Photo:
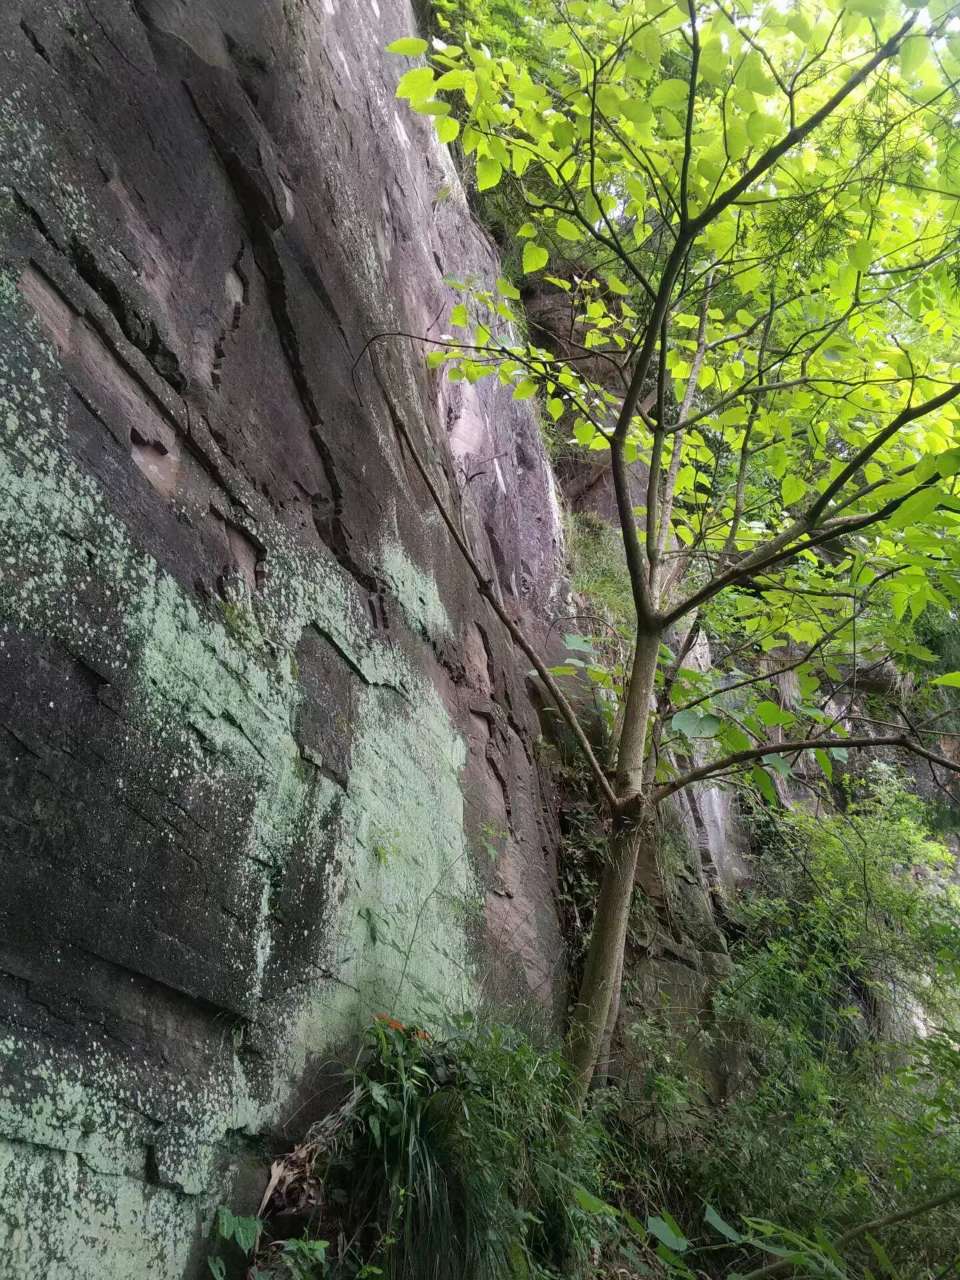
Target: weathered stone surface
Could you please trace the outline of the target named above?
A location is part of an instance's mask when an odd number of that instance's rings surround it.
[[[450,300],[443,273],[496,275],[493,251],[471,222],[455,172],[427,129],[392,100],[401,65],[379,51],[413,24],[402,0],[204,0],[8,0],[0,14],[0,688],[0,1278],[65,1280],[178,1277],[202,1270],[204,1225],[260,1136],[296,1109],[308,1119],[319,1059],[380,1007],[408,1014],[473,996],[478,984],[549,1005],[560,946],[551,897],[553,847],[533,745],[537,730],[523,676],[453,551],[395,429],[400,418],[436,471],[510,608],[544,619],[556,579],[560,523],[534,419],[493,386],[448,391],[422,366],[422,343],[380,334],[435,334]]]

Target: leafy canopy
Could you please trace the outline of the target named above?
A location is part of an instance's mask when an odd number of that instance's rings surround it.
[[[845,664],[893,656],[930,660],[909,627],[929,605],[950,612],[960,597],[960,435],[960,225],[959,26],[957,6],[939,0],[921,10],[885,0],[790,4],[577,0],[563,7],[536,0],[509,22],[467,21],[454,43],[434,38],[427,63],[405,71],[396,90],[473,160],[478,191],[506,190],[523,217],[515,227],[523,278],[488,291],[460,281],[449,341],[428,358],[455,380],[495,376],[520,399],[542,394],[548,418],[586,453],[609,454],[639,625],[662,630],[683,618],[722,631],[731,613],[756,654],[795,658],[806,712],[770,710],[770,689],[761,686],[738,724],[713,683],[683,669],[673,671],[666,706],[681,742],[717,735],[727,756],[798,725],[802,736],[829,722],[823,707]],[[570,307],[570,332],[562,350],[548,333],[521,340],[520,288],[564,297]],[[636,461],[650,479],[622,478]]]

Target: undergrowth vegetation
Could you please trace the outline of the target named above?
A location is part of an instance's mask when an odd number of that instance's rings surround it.
[[[346,1098],[337,1110],[311,1129],[294,1152],[276,1164],[268,1201],[275,1227],[293,1223],[300,1240],[322,1250],[309,1273],[347,1280],[381,1276],[394,1280],[495,1280],[509,1276],[537,1278],[582,1273],[600,1248],[598,1205],[608,1142],[597,1113],[577,1117],[570,1102],[568,1070],[558,1052],[539,1048],[520,1032],[501,1026],[484,1027],[464,1017],[437,1035],[381,1015],[373,1024],[348,1079]],[[261,1277],[291,1274],[291,1240],[254,1241],[259,1222],[240,1243],[254,1256],[253,1271]]]
[[[249,1255],[251,1277],[419,1280],[714,1278],[790,1275],[873,1280],[933,1280],[960,1274],[960,1030],[960,906],[952,856],[927,830],[924,807],[891,767],[877,764],[840,784],[841,806],[831,811],[779,813],[756,806],[748,815],[754,837],[752,882],[727,918],[732,966],[685,1044],[678,1036],[675,1008],[625,1013],[614,1081],[581,1114],[571,1101],[569,1069],[558,1050],[540,1047],[520,1031],[463,1018],[429,1032],[380,1015],[345,1081],[343,1103],[274,1166],[265,1221],[221,1216],[222,1234]]]
[[[641,1174],[625,1181],[624,1193],[642,1203],[654,1197],[671,1205],[680,1223],[692,1230],[709,1202],[731,1220],[754,1214],[812,1238],[820,1231],[835,1239],[855,1225],[946,1194],[960,1185],[960,1065],[957,1008],[960,989],[960,914],[952,856],[926,832],[923,807],[891,768],[875,763],[862,778],[847,778],[840,812],[775,814],[757,807],[748,815],[754,838],[753,883],[730,909],[732,974],[715,991],[709,1030],[697,1029],[698,1049],[723,1066],[719,1079],[705,1080],[668,1041],[667,1011],[637,1019],[629,1030],[619,1127]],[[953,1203],[902,1224],[879,1245],[890,1261],[881,1264],[865,1236],[845,1263],[851,1276],[886,1275],[903,1279],[958,1274],[960,1211]],[[804,1274],[838,1274],[825,1264]]]
[[[604,521],[586,512],[569,515],[566,526],[569,557],[573,573],[573,585],[575,592],[589,603],[594,612],[587,620],[594,625],[583,629],[611,629],[619,635],[628,635],[632,619],[632,599],[622,546],[612,528]]]

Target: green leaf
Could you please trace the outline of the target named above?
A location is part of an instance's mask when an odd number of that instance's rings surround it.
[[[771,94],[776,87],[774,82],[769,75],[759,52],[753,51],[746,57],[737,78],[738,83],[749,90],[762,96]]]
[[[234,1215],[227,1206],[219,1206],[217,1213],[217,1227],[219,1235],[224,1239],[234,1241],[246,1253],[250,1253],[255,1245],[257,1237],[262,1225],[258,1217],[242,1217]]]
[[[748,735],[734,723],[727,723],[723,727],[720,737],[724,747],[731,752],[737,752],[747,750],[752,746],[752,741]]]
[[[689,1241],[682,1233],[677,1223],[664,1211],[663,1216],[651,1216],[647,1218],[646,1225],[648,1231],[663,1244],[675,1252],[682,1253],[686,1251],[689,1246]]]
[[[794,723],[796,718],[793,714],[786,712],[771,700],[763,700],[756,706],[755,713],[762,724],[768,727],[788,725]]]
[[[434,73],[430,67],[418,67],[409,70],[399,79],[395,95],[399,99],[407,99],[418,102],[429,97],[432,92],[434,81]]]
[[[589,637],[573,633],[569,633],[564,636],[564,641],[565,647],[569,650],[587,653],[593,655],[595,651],[593,643]]]
[[[666,107],[677,107],[685,105],[687,101],[689,89],[687,82],[680,79],[667,79],[660,82],[653,91],[649,100],[653,106]]]
[[[428,41],[415,37],[401,37],[386,46],[386,51],[395,54],[409,56],[418,56],[424,53],[428,47]]]
[[[597,1197],[581,1186],[575,1184],[572,1189],[574,1198],[580,1208],[586,1212],[594,1215],[617,1216],[617,1209]]]
[[[788,778],[792,776],[792,771],[789,764],[783,755],[778,753],[773,753],[762,757],[763,763],[767,768],[772,769],[783,777]]]
[[[466,304],[460,303],[454,306],[451,311],[450,320],[451,326],[461,328],[465,328],[469,326],[469,318]]]
[[[800,12],[793,12],[787,19],[787,27],[805,43],[809,41],[812,29],[806,18]]]
[[[867,1232],[866,1240],[874,1256],[884,1275],[889,1276],[893,1280],[897,1280],[897,1271],[883,1245],[871,1234]]]
[[[781,492],[784,503],[789,506],[798,501],[803,497],[807,490],[806,482],[798,475],[789,472],[781,482]]]
[[[549,260],[549,252],[540,245],[532,241],[527,241],[524,245],[522,256],[522,266],[524,273],[528,274],[542,269]]]
[[[723,722],[716,716],[709,713],[702,714],[691,708],[679,712],[674,715],[671,722],[674,731],[682,734],[689,739],[715,737]]]
[[[728,1240],[735,1244],[743,1243],[744,1236],[724,1220],[712,1206],[707,1205],[704,1216],[704,1220]]]
[[[580,228],[567,218],[559,217],[555,224],[555,229],[558,235],[562,238],[569,241],[578,241],[583,237]]]
[[[410,106],[416,113],[438,117],[447,117],[450,112],[450,106],[447,102],[433,98],[411,101]]]
[[[211,1257],[207,1259],[207,1264],[210,1271],[215,1280],[226,1280],[226,1269],[224,1261],[218,1257]]]
[[[453,90],[462,89],[473,83],[475,78],[471,72],[464,70],[451,70],[441,75],[434,86],[435,90]]]
[[[899,528],[904,528],[911,524],[922,521],[933,513],[944,500],[944,496],[937,488],[929,487],[913,495],[905,501],[901,505],[893,514],[890,522],[892,527]]]
[[[909,36],[904,42],[900,51],[900,65],[902,73],[908,76],[917,70],[926,60],[929,49],[927,37],[921,35]]]
[[[954,688],[960,688],[960,671],[956,672],[951,672],[935,678],[929,682],[933,685]]]
[[[620,1215],[632,1233],[642,1240],[648,1239],[648,1233],[642,1223],[634,1216],[625,1210],[621,1210]]]
[[[502,175],[502,165],[499,161],[491,157],[483,157],[477,160],[476,171],[476,180],[477,190],[481,192],[497,187]]]
[[[546,407],[549,414],[553,421],[557,421],[562,415],[564,411],[564,402],[558,397],[552,397],[547,400]]]
[[[749,114],[746,123],[746,130],[749,140],[756,145],[761,144],[766,137],[780,133],[780,125],[777,119],[765,113],[757,111]]]
[[[510,281],[503,277],[499,277],[496,283],[498,292],[503,296],[513,300],[520,300],[521,295],[520,292]]]
[[[747,149],[749,140],[744,122],[740,118],[736,117],[726,123],[726,145],[730,160],[735,161],[741,158]]]
[[[513,396],[513,400],[524,400],[530,398],[537,393],[537,383],[530,379],[523,379],[514,387]]]
[[[750,773],[751,780],[770,805],[778,805],[778,797],[774,786],[766,770],[759,766],[755,766]]]
[[[832,781],[833,775],[833,769],[832,762],[827,752],[820,748],[816,748],[814,753],[821,770],[828,781]]]
[[[451,116],[437,118],[436,125],[436,130],[438,138],[441,143],[448,144],[456,139],[460,131],[460,125],[458,120]]]
[[[248,1254],[254,1249],[261,1226],[260,1220],[255,1217],[237,1217],[234,1222],[234,1240],[243,1252]]]

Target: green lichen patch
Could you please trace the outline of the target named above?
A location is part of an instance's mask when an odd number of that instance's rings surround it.
[[[441,600],[433,577],[423,572],[398,543],[388,543],[381,548],[380,559],[382,571],[394,594],[412,623],[430,640],[453,634],[449,618]]]
[[[105,1175],[89,1167],[80,1155],[0,1140],[0,1280],[89,1280],[93,1277],[108,1277],[112,1280],[164,1280],[184,1273],[198,1234],[198,1223],[210,1219],[214,1201],[201,1205],[169,1188],[150,1186],[136,1179]]]
[[[41,185],[44,196],[55,205],[67,234],[81,238],[89,237],[94,226],[86,197],[61,166],[49,145],[45,131],[39,122],[32,117],[27,95],[23,88],[15,87],[0,98],[0,179],[2,183],[29,192]]]
[[[453,732],[438,698],[426,698],[413,718],[389,691],[368,689],[357,720],[363,726],[355,745],[350,801],[343,820],[353,831],[352,859],[343,873],[350,890],[342,909],[343,926],[335,938],[330,963],[339,980],[316,996],[302,1011],[296,1036],[302,1057],[292,1064],[299,1071],[323,1031],[342,1041],[356,1033],[373,1010],[405,1018],[463,1010],[476,995],[476,977],[468,944],[467,917],[480,908],[481,896],[463,830],[459,775],[464,762],[463,740]],[[380,858],[385,832],[389,832],[389,854]]]
[[[110,790],[102,795],[103,817],[140,795],[163,795],[186,815],[199,814],[217,838],[202,846],[217,860],[201,868],[186,918],[165,910],[177,888],[158,867],[122,842],[116,854],[136,865],[136,892],[129,909],[156,914],[173,944],[198,948],[190,973],[202,999],[244,1012],[259,1049],[253,1056],[224,1027],[216,1060],[188,1074],[156,1072],[147,1089],[141,1064],[92,1042],[74,1052],[10,1038],[0,1049],[10,1083],[0,1086],[0,1179],[6,1212],[19,1223],[6,1275],[112,1279],[180,1274],[211,1199],[226,1193],[217,1173],[230,1132],[253,1133],[282,1112],[310,1057],[326,1052],[383,1007],[411,1016],[431,1003],[463,1006],[473,989],[466,920],[479,901],[464,832],[459,779],[466,751],[437,693],[401,654],[372,632],[360,592],[325,553],[306,551],[265,514],[256,528],[267,571],[243,634],[215,609],[203,606],[135,542],[94,479],[71,456],[63,380],[56,358],[33,336],[9,277],[0,281],[0,454],[0,635],[34,636],[97,673],[123,706]],[[307,627],[326,635],[357,680],[349,774],[343,789],[304,761],[293,729],[302,695],[293,655]],[[435,586],[397,550],[389,555],[391,581],[412,622],[432,637],[450,628]],[[292,871],[324,917],[294,972],[284,973]],[[386,831],[392,854],[384,863],[373,852]],[[158,974],[149,960],[147,974],[176,987],[177,972]],[[135,950],[119,959],[134,970],[142,953]],[[222,900],[241,923],[217,913]]]

